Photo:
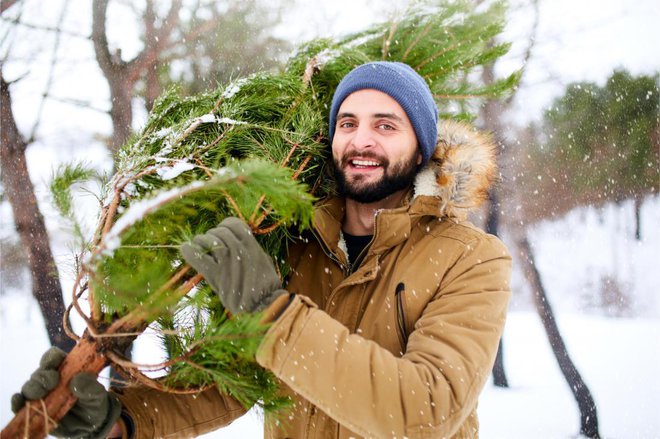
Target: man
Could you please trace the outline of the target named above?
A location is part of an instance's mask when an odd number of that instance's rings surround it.
[[[257,352],[257,361],[281,379],[282,390],[294,400],[293,413],[286,423],[266,423],[266,437],[278,438],[421,437],[478,437],[477,398],[489,375],[503,327],[509,294],[510,258],[502,242],[465,222],[467,211],[481,202],[494,172],[492,145],[464,126],[443,124],[438,137],[438,112],[427,84],[413,69],[401,63],[377,62],[358,66],[341,81],[335,93],[330,112],[330,137],[339,197],[318,203],[312,232],[306,233],[291,248],[288,261],[293,270],[283,289],[271,263],[244,223],[234,217],[182,247],[184,258],[207,279],[231,313],[263,311],[272,324]],[[224,426],[246,411],[236,401],[212,388],[198,395],[171,395],[140,387],[129,387],[100,397],[106,403],[85,437],[104,437],[123,411],[110,436],[131,435],[138,438],[194,436]]]

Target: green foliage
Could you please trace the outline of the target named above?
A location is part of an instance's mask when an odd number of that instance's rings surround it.
[[[179,301],[174,291],[163,289],[166,283],[182,265],[179,255],[180,244],[218,224],[222,219],[231,215],[250,219],[255,213],[255,209],[262,195],[268,195],[257,213],[268,212],[268,221],[283,225],[274,233],[280,235],[278,240],[269,244],[268,251],[275,257],[284,253],[286,242],[286,226],[295,224],[304,229],[310,224],[313,197],[307,192],[306,187],[292,178],[291,170],[262,160],[244,160],[231,163],[202,184],[193,184],[161,193],[156,197],[144,199],[132,205],[105,236],[98,253],[91,283],[96,299],[104,305],[107,317],[114,317],[140,307],[148,320],[154,320]]]
[[[70,190],[74,184],[84,182],[96,176],[96,172],[92,169],[87,167],[83,164],[77,163],[62,165],[51,179],[50,188],[51,195],[54,203],[61,215],[68,218],[72,216],[72,211],[73,199]]]
[[[660,180],[659,136],[660,128],[660,75],[641,75],[636,77],[623,70],[613,72],[604,86],[586,82],[570,84],[563,96],[557,98],[544,117],[542,131],[547,138],[538,146],[532,148],[529,173],[540,177],[529,185],[540,193],[552,193],[556,196],[568,190],[573,201],[565,200],[556,208],[561,212],[581,204],[589,203],[598,205],[610,201],[620,201],[630,198],[642,198],[647,194],[658,193]]]
[[[95,170],[82,163],[73,163],[60,166],[53,176],[49,186],[50,193],[54,204],[60,214],[69,221],[73,229],[73,233],[77,240],[84,246],[86,241],[79,221],[75,214],[74,206],[74,202],[71,190],[74,185],[81,184],[93,179],[103,182],[104,178]]]
[[[293,234],[310,226],[313,200],[333,192],[329,169],[328,114],[333,91],[343,76],[360,63],[383,59],[410,63],[427,79],[445,117],[471,117],[469,105],[455,105],[502,93],[516,84],[516,73],[485,88],[472,80],[474,70],[502,55],[509,46],[487,44],[503,27],[504,8],[500,2],[483,11],[474,11],[470,2],[460,1],[415,8],[395,23],[388,23],[336,41],[323,38],[304,45],[292,56],[283,72],[258,73],[237,80],[211,91],[181,98],[179,89],[173,87],[156,101],[146,124],[117,154],[117,172],[107,189],[113,196],[105,203],[91,255],[86,260],[80,282],[88,282],[94,306],[101,309],[100,320],[106,327],[118,319],[137,315],[146,323],[158,320],[170,357],[185,359],[170,367],[165,383],[184,388],[214,384],[248,406],[258,400],[267,410],[278,410],[284,401],[276,395],[276,380],[254,362],[254,355],[265,330],[258,322],[258,316],[234,316],[228,319],[212,291],[202,282],[194,292],[182,297],[178,291],[185,278],[170,282],[184,265],[178,250],[181,243],[217,225],[225,216],[239,216],[250,224],[266,252],[273,257],[281,276],[285,277],[287,245]]]
[[[504,2],[496,2],[483,10],[476,9],[473,2],[462,0],[457,1],[418,2],[399,20],[382,24],[335,41],[327,39],[317,40],[302,46],[287,64],[287,71],[302,77],[310,59],[316,56],[319,67],[311,82],[318,98],[329,108],[333,92],[341,78],[353,68],[365,62],[380,60],[400,61],[409,64],[426,79],[436,99],[441,115],[446,118],[473,119],[475,106],[482,100],[489,97],[499,97],[514,89],[520,78],[519,70],[486,86],[470,74],[505,54],[511,45],[507,43],[491,44],[494,37],[501,33],[504,27],[506,7]],[[470,101],[473,106],[460,105]],[[456,107],[466,110],[457,112]]]
[[[199,291],[194,295],[187,297],[183,304],[171,316],[158,320],[163,332],[163,341],[173,358],[180,358],[184,361],[173,362],[165,382],[170,386],[180,388],[203,386],[211,382],[216,384],[221,391],[231,394],[247,407],[257,404],[264,406],[265,410],[280,409],[289,405],[278,394],[278,383],[272,376],[254,362],[255,354],[266,328],[259,321],[259,315],[241,315],[228,318],[215,294],[205,287],[206,291]]]

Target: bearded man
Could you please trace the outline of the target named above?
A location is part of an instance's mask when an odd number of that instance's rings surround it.
[[[492,143],[468,127],[454,123],[438,123],[438,111],[427,83],[411,68],[403,63],[375,62],[356,67],[339,83],[330,109],[329,130],[338,195],[317,204],[312,229],[291,246],[288,257],[291,273],[283,286],[271,262],[241,219],[227,218],[217,227],[181,246],[185,260],[206,278],[230,313],[264,311],[270,325],[255,359],[279,378],[283,392],[293,398],[293,411],[287,422],[265,422],[265,438],[470,438],[478,436],[477,399],[491,371],[504,323],[508,300],[511,260],[503,243],[468,223],[466,214],[483,200],[495,172]],[[88,404],[67,432],[76,427],[80,437],[192,437],[226,425],[247,411],[237,401],[213,388],[196,395],[172,395],[139,386],[106,391],[91,377],[90,391],[102,404]]]

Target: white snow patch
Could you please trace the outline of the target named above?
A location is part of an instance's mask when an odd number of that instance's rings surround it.
[[[327,48],[320,52],[316,56],[317,66],[322,67],[326,64],[334,59],[340,55],[340,51],[333,49]]]
[[[216,118],[214,114],[210,113],[208,113],[197,118],[198,121],[202,123],[212,123],[216,121]]]
[[[186,161],[182,160],[177,160],[173,165],[165,167],[159,168],[156,171],[162,180],[169,180],[173,179],[177,177],[182,173],[189,170],[194,169],[196,166]]]
[[[234,119],[224,117],[222,118],[218,118],[217,121],[220,124],[226,124],[243,125],[247,124],[247,122],[234,120]]]
[[[239,92],[241,88],[248,80],[247,78],[242,78],[231,84],[224,91],[221,96],[224,99],[229,99]]]

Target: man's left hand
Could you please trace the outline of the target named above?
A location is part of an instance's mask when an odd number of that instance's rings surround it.
[[[220,298],[225,308],[233,314],[244,312],[256,312],[265,309],[279,296],[288,293],[281,288],[281,282],[270,258],[263,250],[252,234],[246,223],[236,217],[230,217],[223,220],[219,226],[193,238],[191,242],[181,245],[181,252],[185,260],[203,276]]]

